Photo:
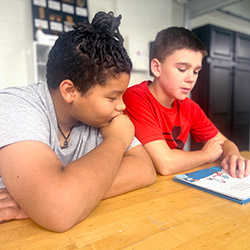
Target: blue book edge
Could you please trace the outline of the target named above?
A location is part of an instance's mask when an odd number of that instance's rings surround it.
[[[217,192],[212,191],[205,188],[200,187],[192,184],[193,183],[188,183],[179,179],[175,178],[173,178],[174,181],[184,184],[197,189],[207,192],[220,197],[227,199],[240,204],[243,205],[250,202],[250,199],[242,200],[238,200],[240,199],[233,198],[229,196],[221,194]]]

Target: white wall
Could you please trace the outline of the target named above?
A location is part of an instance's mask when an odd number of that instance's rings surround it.
[[[0,8],[1,12],[0,19],[0,82],[0,88],[10,85],[14,85],[27,84],[29,81],[29,79],[34,77],[33,71],[29,73],[29,68],[32,62],[28,53],[30,53],[29,47],[31,46],[33,37],[32,35],[31,10],[31,4],[29,0],[10,0],[6,1],[0,1]]]
[[[0,36],[0,89],[7,86],[18,86],[25,85],[34,81],[33,49],[32,45],[33,39],[31,4],[31,0],[10,0],[6,1],[0,1],[0,8],[1,12],[0,19],[0,25],[1,29]],[[117,15],[120,14],[123,16],[120,28],[121,34],[125,37],[140,37],[148,42],[154,39],[157,31],[173,24],[172,19],[172,9],[173,7],[172,0],[115,0],[88,0],[90,19],[91,20],[97,11],[102,10],[107,12],[111,10]],[[150,79],[148,72],[132,72],[131,83],[137,83],[145,79]]]
[[[7,0],[9,1],[0,0],[0,7],[1,12],[0,19],[0,89],[7,86],[16,86],[25,85],[34,81],[33,48],[32,44],[33,40],[33,36],[31,6],[31,0]],[[121,33],[127,41],[129,38],[139,38],[148,43],[154,39],[157,32],[162,29],[174,25],[180,26],[183,25],[183,7],[172,0],[88,0],[90,21],[98,10],[108,11],[112,10],[116,15],[120,14],[123,16],[120,28]],[[191,28],[210,23],[250,34],[250,27],[249,22],[236,19],[220,13],[214,12],[191,20],[190,26]],[[131,78],[131,85],[146,79],[150,79],[148,72],[134,71]]]

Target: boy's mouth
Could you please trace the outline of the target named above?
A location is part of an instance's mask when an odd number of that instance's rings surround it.
[[[181,88],[182,92],[185,93],[185,94],[190,92],[190,88]]]

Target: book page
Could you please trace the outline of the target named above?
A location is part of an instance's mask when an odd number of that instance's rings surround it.
[[[224,170],[220,167],[216,166],[211,168],[204,169],[190,173],[174,176],[178,179],[196,186],[208,189],[209,190],[225,195],[241,200],[244,200],[250,198],[250,176],[246,177],[242,179],[236,178],[231,177],[229,173]]]

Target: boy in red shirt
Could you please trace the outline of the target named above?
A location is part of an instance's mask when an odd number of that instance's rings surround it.
[[[138,85],[130,87],[125,93],[123,98],[127,108],[126,112],[130,117],[134,124],[136,129],[136,135],[143,145],[153,160],[157,172],[163,175],[167,175],[190,169],[203,164],[210,163],[222,158],[221,165],[224,169],[229,171],[232,176],[242,178],[249,175],[250,171],[250,164],[248,159],[245,159],[241,156],[237,147],[234,143],[222,135],[197,104],[187,97],[195,85],[199,72],[202,67],[202,60],[207,54],[206,49],[202,42],[189,30],[182,27],[170,27],[159,32],[153,44],[151,54],[151,70],[154,75],[154,81],[145,81]],[[199,142],[204,142],[204,147],[200,150],[188,152],[182,150],[188,137],[189,133]]]

